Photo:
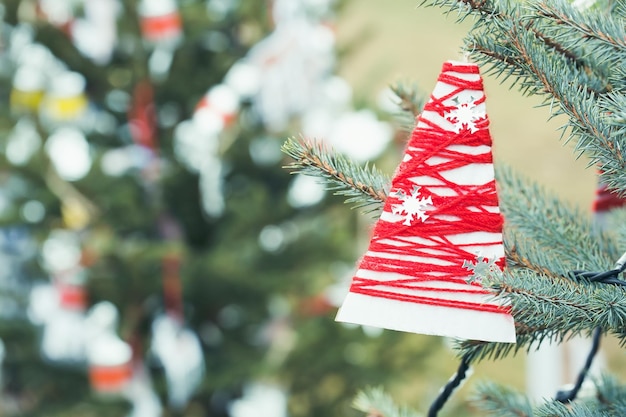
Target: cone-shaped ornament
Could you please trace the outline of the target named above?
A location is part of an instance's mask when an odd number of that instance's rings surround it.
[[[508,307],[498,304],[490,293],[480,286],[479,277],[492,268],[503,268],[505,263],[502,239],[502,217],[499,210],[482,79],[477,65],[450,61],[445,63],[434,90],[418,121],[396,173],[382,214],[374,228],[369,248],[361,260],[348,294],[337,315],[339,321],[410,332],[488,341],[515,342],[514,322]]]

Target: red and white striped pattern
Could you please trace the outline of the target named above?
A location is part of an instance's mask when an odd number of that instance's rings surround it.
[[[391,191],[381,216],[374,229],[369,248],[360,263],[348,295],[338,313],[336,320],[396,330],[469,339],[504,342],[515,342],[514,322],[506,306],[497,305],[479,283],[468,281],[474,272],[464,266],[464,262],[477,263],[477,258],[490,260],[501,269],[504,265],[504,251],[502,241],[502,217],[499,211],[492,160],[491,145],[482,81],[476,65],[446,61],[430,99],[419,118],[402,161],[393,179]]]
[[[596,224],[600,229],[604,229],[606,226],[606,216],[614,209],[620,208],[626,206],[626,199],[609,190],[606,184],[601,180],[599,171],[598,183],[597,186],[595,199],[592,208],[594,215],[594,220]]]

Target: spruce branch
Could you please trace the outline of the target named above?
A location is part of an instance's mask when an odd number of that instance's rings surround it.
[[[511,305],[511,312],[516,322],[517,344],[490,343],[477,341],[465,341],[460,344],[460,353],[470,355],[473,361],[487,358],[498,359],[517,352],[523,349],[528,350],[535,348],[545,341],[555,341],[559,343],[579,334],[589,335],[596,327],[601,327],[604,332],[615,335],[620,341],[622,345],[626,344],[626,309],[625,290],[621,287],[603,284],[590,283],[586,281],[553,280],[528,270],[507,270],[503,273],[492,275],[483,280],[483,285],[495,292],[497,298],[507,305]]]
[[[492,416],[505,417],[605,417],[623,415],[624,411],[624,387],[612,378],[605,377],[596,383],[598,393],[596,398],[587,398],[571,403],[564,404],[553,400],[549,400],[537,406],[533,406],[524,395],[510,388],[494,383],[480,383],[470,401],[477,407]]]
[[[389,181],[377,168],[368,166],[362,167],[342,155],[336,153],[324,144],[304,139],[298,140],[290,137],[282,146],[282,151],[296,160],[285,167],[294,170],[294,172],[321,178],[329,183],[329,189],[334,191],[335,195],[347,196],[346,203],[354,203],[356,208],[375,206],[367,211],[374,211],[380,209],[386,198]]]
[[[610,417],[610,415],[606,413],[587,406],[587,404],[573,403],[564,404],[559,402],[548,402],[537,408],[535,415],[538,417]]]
[[[573,29],[579,32],[584,38],[600,41],[613,48],[619,53],[626,53],[626,31],[623,25],[623,21],[611,18],[605,14],[595,13],[588,10],[583,13],[579,11],[568,2],[555,0],[550,2],[529,2],[528,7],[542,17],[550,20],[556,24],[565,26]]]
[[[510,23],[508,31],[511,35],[510,41],[513,48],[519,52],[518,62],[520,66],[519,71],[531,75],[536,82],[522,81],[522,90],[529,94],[547,94],[561,105],[553,113],[567,115],[570,119],[567,125],[570,131],[568,140],[578,138],[575,150],[587,153],[591,160],[590,164],[597,164],[602,171],[610,188],[625,192],[626,188],[626,158],[623,152],[624,142],[623,136],[617,136],[615,126],[608,123],[608,115],[613,114],[611,107],[602,108],[597,92],[602,90],[597,78],[588,76],[586,72],[568,64],[567,59],[560,55],[551,54],[545,44],[536,42],[536,36],[531,32],[523,30],[518,24]]]
[[[369,417],[417,417],[420,415],[410,408],[398,406],[388,394],[387,395],[382,388],[378,387],[376,388],[370,388],[358,393],[353,403],[354,408],[368,414],[366,415]]]
[[[499,188],[500,206],[505,218],[505,236],[513,239],[506,246],[515,249],[515,257],[509,261],[533,264],[535,273],[565,275],[569,271],[576,269],[599,270],[610,270],[623,251],[614,238],[607,234],[598,232],[594,227],[590,219],[578,209],[565,204],[539,185],[520,176],[508,167],[498,166],[496,172]]]
[[[417,118],[421,112],[428,98],[425,94],[422,93],[416,85],[408,85],[400,82],[390,87],[393,93],[398,97],[399,101],[398,105],[403,111],[412,115],[413,119]]]
[[[500,6],[501,2],[490,0],[425,0],[418,6],[431,7],[439,7],[443,9],[448,9],[444,12],[448,14],[454,11],[458,11],[458,20],[459,22],[470,16],[476,17],[497,18],[502,18],[502,12]]]
[[[491,415],[499,417],[533,417],[533,410],[532,406],[526,397],[519,393],[511,389],[501,385],[492,383],[480,383],[470,400],[476,407]]]
[[[544,276],[548,279],[554,280],[569,279],[566,272],[555,272],[555,270],[565,271],[567,269],[560,264],[555,268],[556,260],[544,251],[538,249],[536,245],[528,244],[526,240],[522,238],[511,237],[511,231],[505,241],[505,250],[507,262],[507,266],[510,268],[525,269]],[[550,269],[544,265],[551,265]]]
[[[399,81],[397,84],[390,86],[391,90],[398,99],[397,104],[401,110],[397,116],[401,129],[406,132],[412,132],[415,126],[416,120],[421,112],[428,98],[415,84],[407,84]]]
[[[615,378],[608,375],[603,375],[594,382],[597,390],[597,394],[596,396],[598,403],[609,409],[615,409],[618,407],[622,407],[622,413],[617,413],[613,415],[623,415],[626,407],[626,386],[622,384],[617,380]]]
[[[620,1],[614,1],[616,2],[611,2],[613,3],[613,7],[611,9],[612,15],[624,19],[626,19],[626,2]]]

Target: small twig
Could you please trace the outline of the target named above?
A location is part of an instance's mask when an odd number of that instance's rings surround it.
[[[383,203],[387,197],[387,192],[382,188],[378,188],[358,179],[354,178],[338,168],[348,166],[348,161],[340,156],[334,156],[331,150],[325,149],[323,144],[307,140],[302,140],[298,141],[291,139],[283,147],[283,151],[295,159],[295,161],[284,168],[293,169],[301,172],[311,168],[318,171],[324,176],[337,182],[368,197],[374,202]],[[365,169],[358,167],[358,173],[363,177],[372,176],[376,172],[369,172]]]

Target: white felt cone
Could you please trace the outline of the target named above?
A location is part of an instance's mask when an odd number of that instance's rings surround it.
[[[347,322],[403,331],[468,339],[503,342],[515,342],[514,322],[507,306],[500,305],[480,284],[481,277],[504,266],[504,250],[502,242],[502,217],[499,210],[492,160],[491,145],[482,81],[477,65],[450,61],[445,63],[430,99],[419,118],[405,152],[405,156],[396,173],[383,212],[374,229],[368,250],[360,262],[349,292],[337,315],[337,320]]]

